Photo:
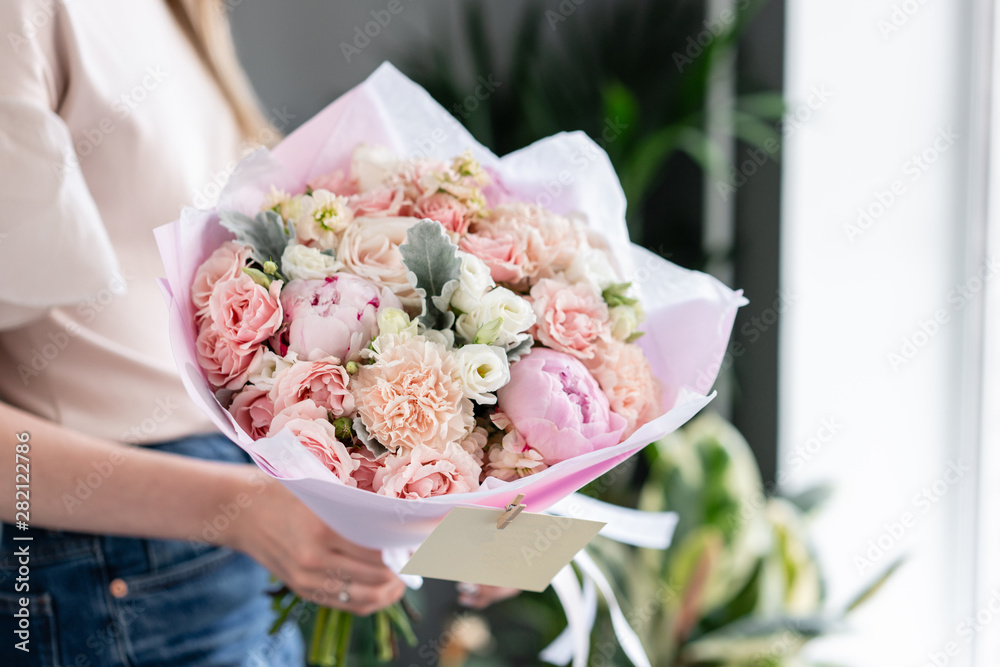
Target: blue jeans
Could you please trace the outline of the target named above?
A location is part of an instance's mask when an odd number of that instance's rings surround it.
[[[265,589],[269,587],[269,573],[245,554],[197,542],[128,538],[36,529],[22,531],[4,523],[0,546],[0,666],[18,665],[76,667],[171,666],[297,666],[304,665],[302,639],[294,623],[288,623],[278,635],[267,635],[273,616]],[[206,459],[240,462],[250,461],[243,452],[221,435],[192,437],[152,446],[156,450]],[[27,600],[29,639],[27,653],[15,648],[22,598]],[[18,592],[19,562],[18,549],[28,544],[28,592]],[[31,536],[32,541],[16,541],[12,538]]]

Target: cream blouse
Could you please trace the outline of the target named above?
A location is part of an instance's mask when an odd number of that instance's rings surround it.
[[[166,303],[154,279],[164,275],[152,229],[177,218],[181,207],[206,198],[236,156],[240,139],[233,113],[162,0],[2,0],[0,8],[0,148],[0,374],[0,399],[69,428],[115,441],[149,443],[215,429],[187,397],[169,350]]]

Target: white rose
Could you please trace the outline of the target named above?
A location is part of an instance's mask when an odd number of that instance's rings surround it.
[[[284,250],[281,259],[281,269],[285,276],[291,280],[324,279],[343,269],[342,264],[333,256],[323,253],[319,249],[291,242]]]
[[[500,318],[500,330],[497,339],[489,343],[509,350],[526,338],[524,334],[535,322],[535,314],[530,303],[507,288],[498,287],[491,290],[484,295],[475,309],[458,317],[455,324],[455,329],[465,340],[472,342],[480,327]]]
[[[393,152],[384,147],[374,147],[362,144],[357,147],[352,154],[350,171],[352,177],[357,181],[359,192],[364,193],[382,185],[387,177],[396,171],[399,165],[399,160]]]
[[[304,195],[301,199],[300,210],[294,221],[296,236],[303,243],[312,243],[323,249],[336,249],[339,237],[347,228],[353,220],[353,213],[347,202],[347,198],[321,189],[313,191],[311,195]]]
[[[469,253],[458,251],[462,264],[458,287],[451,298],[451,305],[455,308],[464,312],[469,312],[475,309],[484,295],[495,285],[488,267],[481,259]]]
[[[298,360],[296,353],[290,352],[283,358],[272,351],[265,349],[264,353],[258,357],[256,362],[251,368],[248,378],[249,382],[263,390],[269,390],[273,387],[276,376],[282,371],[290,367]]]
[[[593,248],[588,248],[576,254],[571,264],[565,273],[566,279],[573,283],[585,282],[589,284],[599,293],[612,284],[621,282],[606,252]]]
[[[464,396],[480,404],[495,404],[497,399],[493,392],[504,386],[511,378],[506,354],[502,348],[481,344],[470,344],[457,349],[455,353],[460,373]]]

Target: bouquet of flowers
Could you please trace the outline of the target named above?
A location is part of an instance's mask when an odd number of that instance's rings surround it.
[[[705,404],[742,297],[702,274],[686,271],[628,243],[621,190],[604,153],[580,134],[561,135],[499,160],[479,145],[418,87],[385,64],[369,80],[333,104],[275,148],[248,157],[233,175],[214,211],[185,210],[180,221],[156,230],[168,277],[163,284],[170,306],[175,355],[190,393],[222,429],[340,533],[371,548],[415,547],[451,508],[464,503],[502,508],[517,491],[533,511],[543,510],[689,419]],[[314,649],[343,634],[343,618],[330,613]],[[387,620],[401,621],[398,611],[389,610]]]

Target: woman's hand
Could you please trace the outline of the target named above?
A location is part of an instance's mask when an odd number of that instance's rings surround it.
[[[405,584],[382,563],[381,552],[356,545],[331,529],[288,490],[277,481],[267,477],[265,488],[251,498],[251,502],[219,540],[225,545],[248,554],[268,569],[300,597],[324,606],[337,608],[364,616],[384,608],[399,600],[405,591]]]
[[[459,604],[474,609],[483,609],[493,604],[518,595],[521,591],[517,589],[493,586],[464,583],[460,583],[457,587],[459,594]]]

